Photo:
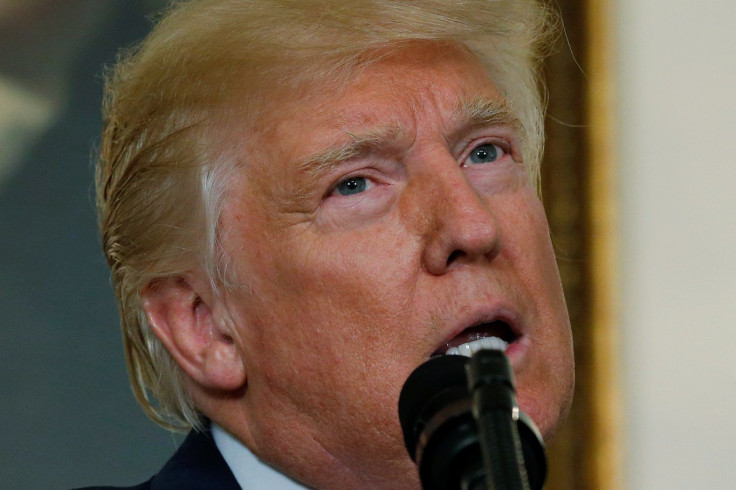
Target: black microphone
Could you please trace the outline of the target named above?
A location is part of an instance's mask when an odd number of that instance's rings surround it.
[[[470,359],[463,356],[441,356],[430,359],[415,370],[404,384],[399,400],[399,416],[407,450],[417,465],[424,490],[513,490],[522,489],[541,490],[546,477],[546,460],[543,443],[538,430],[531,420],[517,409],[515,399],[512,372],[506,357],[501,351],[481,350]]]

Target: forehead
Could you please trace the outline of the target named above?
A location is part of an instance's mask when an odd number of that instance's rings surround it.
[[[364,55],[366,59],[357,66],[349,77],[328,77],[304,84],[301,89],[290,94],[277,92],[269,101],[256,126],[259,134],[266,139],[283,136],[295,127],[305,130],[324,123],[347,130],[374,124],[388,124],[405,125],[408,121],[401,120],[420,111],[439,111],[452,115],[467,102],[478,98],[503,100],[503,98],[476,58],[464,48],[449,43],[427,42],[414,42],[398,47],[383,48]]]
[[[399,48],[385,49],[375,53],[370,62],[359,67],[351,78],[341,86],[334,89],[326,87],[315,93],[315,101],[319,101],[320,112],[330,118],[330,123],[341,126],[347,130],[376,125],[392,125],[405,128],[417,124],[416,118],[430,114],[451,118],[461,116],[457,113],[467,102],[478,98],[502,99],[478,61],[466,50],[454,45],[434,43],[415,43]]]

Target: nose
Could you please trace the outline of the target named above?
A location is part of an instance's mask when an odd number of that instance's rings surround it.
[[[455,167],[440,175],[434,174],[431,197],[431,215],[426,223],[425,236],[424,263],[429,272],[435,275],[445,274],[452,268],[463,263],[472,263],[480,260],[491,261],[501,250],[501,238],[498,225],[493,211],[459,168]]]

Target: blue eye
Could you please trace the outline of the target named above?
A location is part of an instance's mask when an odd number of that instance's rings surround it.
[[[478,146],[472,150],[465,164],[479,164],[490,163],[498,160],[503,153],[503,150],[498,145],[487,143]]]
[[[335,190],[337,194],[344,196],[354,195],[365,191],[368,187],[368,180],[364,177],[351,177],[341,182],[336,186]]]

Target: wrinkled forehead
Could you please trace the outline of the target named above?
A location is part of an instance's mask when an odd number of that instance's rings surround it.
[[[286,119],[299,107],[323,97],[325,103],[340,98],[368,72],[377,65],[382,65],[384,77],[404,78],[441,58],[455,59],[465,72],[457,75],[471,77],[481,73],[492,83],[483,63],[464,45],[453,41],[431,40],[413,40],[404,42],[378,45],[350,54],[343,53],[339,56],[301,54],[296,59],[286,56],[267,71],[256,76],[248,74],[249,84],[231,93],[233,112],[243,126],[247,123],[255,134],[272,126],[280,119]],[[431,85],[431,80],[426,80],[426,86]]]
[[[266,140],[277,142],[280,131],[297,129],[291,123],[300,118],[302,124],[308,124],[310,114],[319,117],[329,113],[336,123],[346,128],[375,125],[402,127],[402,113],[422,109],[431,110],[427,106],[436,103],[444,106],[434,108],[458,118],[480,119],[489,113],[492,104],[494,114],[502,113],[511,124],[512,108],[498,91],[479,60],[462,44],[451,42],[427,41],[413,41],[367,50],[350,59],[328,60],[318,67],[308,65],[291,73],[287,71],[272,84],[255,93],[247,115],[238,119],[236,126],[242,131],[239,136],[253,142]],[[398,89],[392,95],[397,103],[386,111],[375,111],[375,106],[381,102],[386,103],[385,94],[377,94],[373,88],[377,81],[392,82]],[[437,66],[443,66],[442,78],[456,83],[445,84],[443,93],[437,93]]]

